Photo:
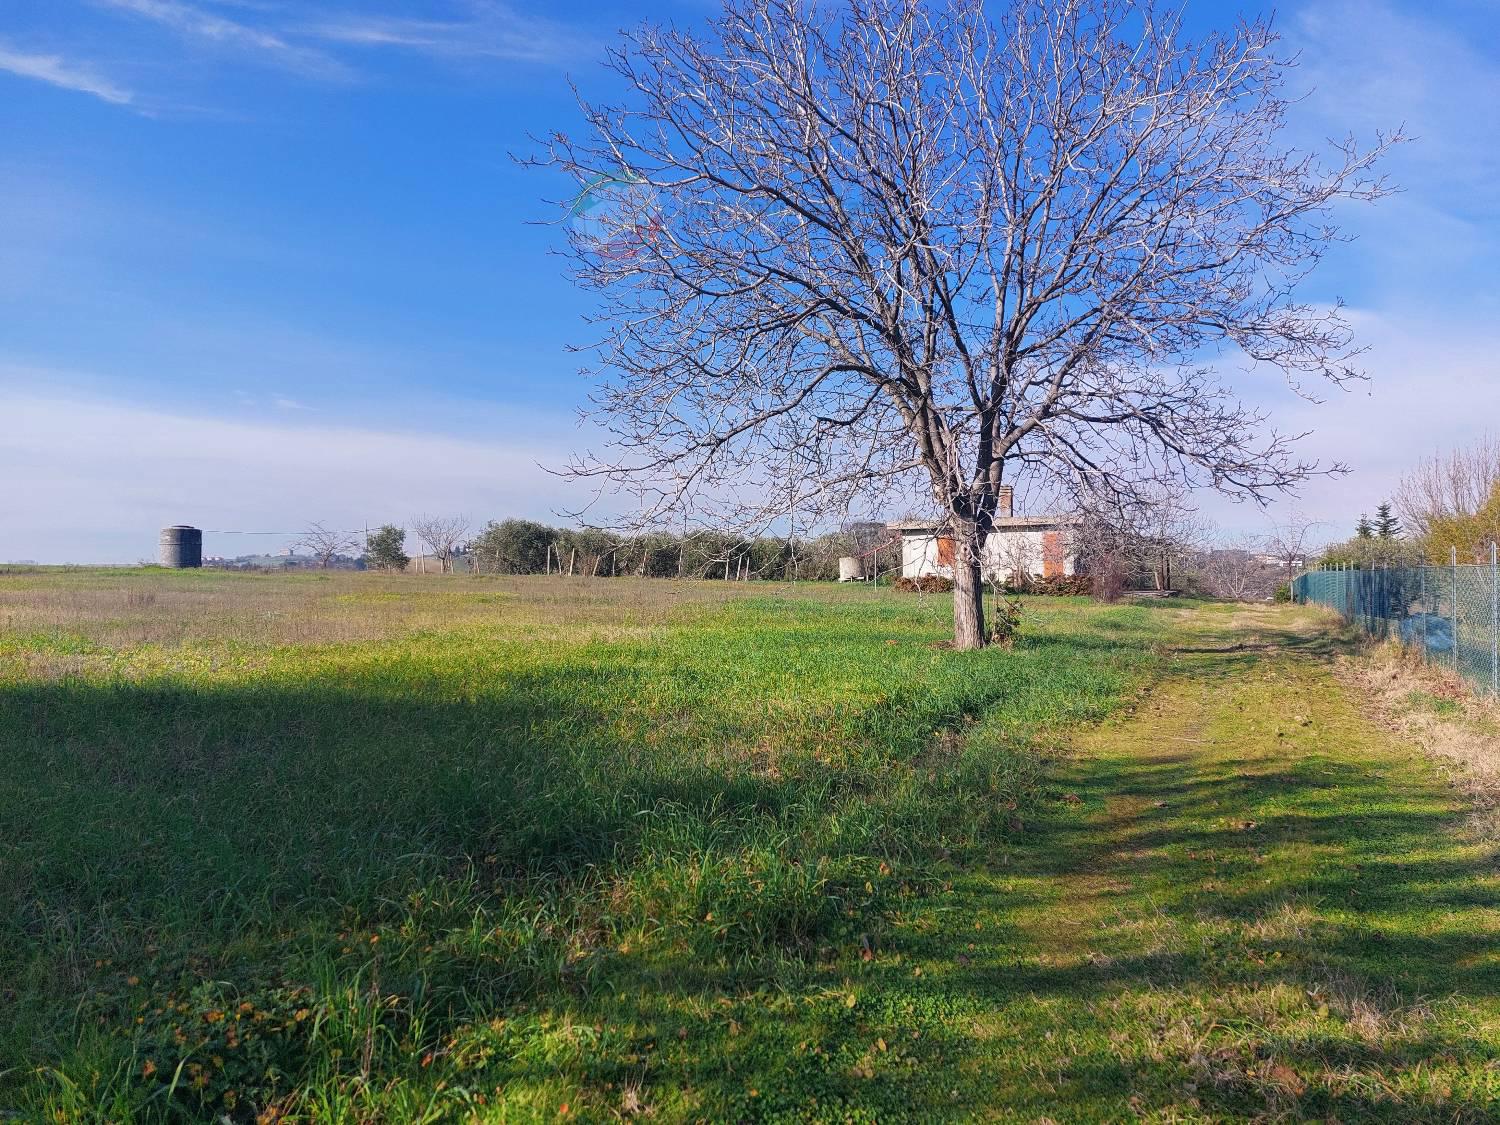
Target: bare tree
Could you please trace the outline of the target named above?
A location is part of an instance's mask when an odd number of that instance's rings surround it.
[[[1428,457],[1403,479],[1396,494],[1396,502],[1407,531],[1419,539],[1427,536],[1435,520],[1473,514],[1484,506],[1500,478],[1500,436],[1486,435],[1468,447]]]
[[[1313,521],[1294,509],[1285,520],[1275,525],[1264,546],[1265,554],[1275,558],[1282,571],[1281,580],[1290,581],[1300,569],[1306,567],[1309,554],[1313,548],[1313,536],[1323,524],[1319,521]]]
[[[1256,537],[1244,535],[1218,541],[1203,551],[1198,564],[1202,580],[1208,593],[1218,597],[1239,601],[1262,600],[1271,594],[1282,575],[1278,567],[1265,563],[1266,545]]]
[[[411,517],[410,523],[413,532],[431,555],[438,560],[442,573],[451,572],[455,553],[464,543],[471,529],[469,518],[462,515],[445,517],[423,515]]]
[[[1133,503],[1124,503],[1121,494],[1105,489],[1102,495],[1090,489],[1081,499],[1084,520],[1076,536],[1079,553],[1087,566],[1099,566],[1109,561],[1122,566],[1129,581],[1150,581],[1153,589],[1163,592],[1173,587],[1174,572],[1180,560],[1200,553],[1207,532],[1183,488],[1172,482],[1149,492],[1141,490]]]
[[[360,540],[354,534],[326,528],[320,523],[311,524],[292,545],[293,549],[304,549],[317,560],[320,568],[327,568],[332,559],[339,554],[355,552],[360,549]]]
[[[677,507],[715,510],[722,526],[794,519],[799,530],[865,501],[924,495],[955,542],[955,645],[967,649],[985,643],[980,560],[1004,478],[1028,473],[1129,500],[1169,479],[1265,501],[1319,471],[1215,375],[1214,358],[1229,350],[1300,383],[1356,379],[1350,326],[1339,308],[1299,302],[1296,287],[1338,235],[1329,213],[1339,199],[1374,199],[1389,189],[1371,167],[1396,136],[1336,143],[1325,158],[1280,147],[1288,66],[1269,23],[1253,22],[1193,42],[1172,10],[1145,0],[1015,0],[994,20],[984,0],[868,0],[836,5],[807,0],[732,0],[710,36],[650,26],[628,35],[607,61],[627,92],[623,106],[584,103],[585,135],[553,134],[538,164],[562,169],[606,199],[570,237],[580,282],[600,295],[594,410],[613,435],[612,451],[576,460],[573,473],[634,494],[648,520]]]
[[[1026,536],[1017,535],[1003,539],[995,549],[994,569],[996,579],[1004,586],[1023,591],[1029,590],[1042,564],[1040,553]]]

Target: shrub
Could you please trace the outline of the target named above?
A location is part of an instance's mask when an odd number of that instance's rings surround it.
[[[407,566],[409,559],[404,550],[405,530],[391,525],[386,525],[368,534],[365,546],[365,562],[368,567],[391,571],[401,571]]]
[[[915,579],[904,577],[899,578],[892,584],[895,589],[907,592],[930,593],[953,591],[953,583],[951,579],[936,575],[925,575]]]
[[[1023,587],[1013,587],[1007,583],[1007,591],[1020,592],[1045,596],[1087,596],[1094,592],[1090,576],[1076,574],[1047,577],[1031,576]]]
[[[1094,592],[1091,576],[1077,574],[1054,576],[1046,578],[1031,576],[1019,584],[1008,580],[1002,587],[1004,592],[1009,595],[1023,594],[1046,596],[1087,596]],[[948,592],[954,588],[952,580],[942,576],[928,575],[915,579],[899,577],[892,582],[892,587],[900,591],[925,593]]]
[[[1290,583],[1282,582],[1275,589],[1273,596],[1275,603],[1289,603],[1292,599]]]

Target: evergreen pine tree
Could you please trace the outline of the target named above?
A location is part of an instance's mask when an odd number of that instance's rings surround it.
[[[1402,528],[1398,518],[1394,516],[1391,503],[1387,501],[1378,505],[1374,526],[1375,533],[1380,539],[1389,540],[1399,538],[1402,533]]]
[[[1356,536],[1360,539],[1371,539],[1374,535],[1374,526],[1366,514],[1362,514],[1356,528]]]

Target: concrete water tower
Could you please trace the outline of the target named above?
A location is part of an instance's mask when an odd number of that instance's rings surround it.
[[[161,530],[159,544],[159,555],[161,566],[169,568],[197,568],[202,566],[202,530],[186,525],[176,525]]]

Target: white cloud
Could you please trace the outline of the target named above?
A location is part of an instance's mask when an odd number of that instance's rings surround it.
[[[313,521],[352,527],[402,521],[419,511],[465,512],[478,521],[515,515],[548,520],[570,498],[567,483],[541,468],[579,440],[570,423],[554,418],[549,429],[528,418],[524,438],[484,442],[423,433],[186,415],[159,408],[0,385],[0,417],[6,422],[6,440],[0,444],[0,478],[9,482],[6,520],[0,526],[0,561],[23,558],[46,562],[131,562],[152,556],[158,528],[185,521],[208,530],[276,529],[294,531]],[[277,537],[208,536],[208,553],[231,554],[286,545]]]
[[[1361,364],[1371,376],[1367,383],[1352,383],[1346,391],[1330,390],[1317,405],[1286,395],[1270,407],[1276,428],[1285,433],[1309,432],[1299,449],[1326,465],[1343,461],[1353,470],[1346,477],[1316,477],[1302,488],[1298,498],[1281,501],[1265,516],[1252,506],[1235,505],[1214,496],[1199,496],[1203,511],[1227,528],[1256,532],[1294,508],[1326,524],[1326,539],[1346,538],[1361,512],[1372,512],[1378,503],[1392,496],[1401,477],[1432,452],[1462,447],[1500,426],[1500,325],[1475,325],[1462,318],[1446,319],[1421,313],[1357,310],[1349,313],[1359,340],[1370,347]]]
[[[453,59],[485,59],[553,63],[572,61],[597,54],[596,41],[554,21],[520,13],[506,3],[473,3],[466,18],[449,20],[415,19],[352,14],[305,25],[302,30],[311,37],[358,47],[403,49],[430,56]]]
[[[1424,7],[1413,4],[1401,9],[1385,0],[1315,0],[1302,9],[1293,25],[1292,40],[1301,51],[1302,75],[1315,89],[1311,102],[1317,113],[1340,132],[1350,129],[1366,132],[1403,125],[1416,140],[1401,153],[1402,161],[1421,168],[1424,181],[1456,189],[1485,191],[1493,204],[1493,180],[1500,171],[1500,118],[1490,110],[1500,101],[1500,59],[1452,22],[1436,18]],[[1493,34],[1481,44],[1493,49]]]
[[[292,42],[280,34],[223,17],[175,0],[98,0],[105,5],[169,27],[186,37],[217,48],[234,51],[314,77],[330,79],[347,79],[353,74],[343,63],[322,51]]]
[[[1500,250],[1500,119],[1487,108],[1500,102],[1500,61],[1485,38],[1465,35],[1462,25],[1431,6],[1380,0],[1308,0],[1297,7],[1286,27],[1288,47],[1299,54],[1300,68],[1291,81],[1292,91],[1313,90],[1294,115],[1295,140],[1308,148],[1352,131],[1364,143],[1378,131],[1403,126],[1415,140],[1394,150],[1384,166],[1402,192],[1371,207],[1352,203],[1339,208],[1338,221],[1357,241],[1334,249],[1311,286],[1320,294],[1343,292],[1360,306],[1350,314],[1371,382],[1328,393],[1320,406],[1301,402],[1249,379],[1240,382],[1283,433],[1312,432],[1300,447],[1307,457],[1350,464],[1349,476],[1310,480],[1297,499],[1281,501],[1267,513],[1202,496],[1203,510],[1228,528],[1255,532],[1293,508],[1326,522],[1327,538],[1346,538],[1358,516],[1391,496],[1401,477],[1425,455],[1472,441],[1500,422],[1500,298],[1493,283],[1493,263]]]
[[[60,56],[21,53],[0,42],[0,70],[22,77],[44,82],[63,89],[91,95],[111,104],[128,105],[134,100],[132,93],[86,67],[70,63]]]

